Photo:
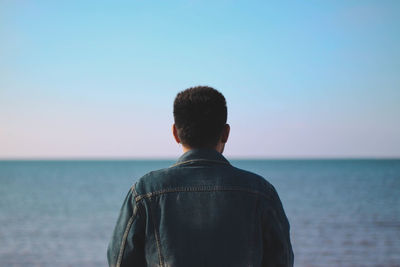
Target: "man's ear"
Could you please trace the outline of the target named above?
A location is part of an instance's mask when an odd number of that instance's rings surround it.
[[[222,143],[226,143],[229,137],[230,130],[230,126],[229,124],[225,124],[223,129],[221,137],[221,141]]]
[[[178,144],[181,143],[180,138],[179,138],[177,129],[174,123],[172,126],[172,132],[175,140]]]

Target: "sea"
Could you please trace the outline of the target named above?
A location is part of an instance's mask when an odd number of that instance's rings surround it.
[[[53,161],[0,161],[0,266],[107,266],[106,249],[123,200],[130,187],[136,180],[149,171],[167,167],[175,162],[171,160],[157,160]],[[232,165],[260,174],[275,186],[281,199],[291,226],[291,237],[295,258],[295,266],[305,267],[320,266],[400,266],[400,160],[337,159],[333,160],[231,160]]]

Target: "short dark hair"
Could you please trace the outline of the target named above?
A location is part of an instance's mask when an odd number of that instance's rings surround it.
[[[174,102],[173,113],[178,135],[183,145],[187,145],[191,148],[198,148],[213,147],[217,144],[227,120],[227,109],[225,97],[220,92],[213,88],[208,86],[197,86],[189,88],[178,93]]]

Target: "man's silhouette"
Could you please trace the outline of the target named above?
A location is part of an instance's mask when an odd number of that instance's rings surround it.
[[[174,103],[174,116],[173,135],[177,143],[181,143],[184,153],[173,166],[148,173],[132,186],[124,202],[108,248],[108,260],[110,266],[171,266],[176,267],[211,266],[223,267],[242,266],[293,266],[293,254],[290,239],[288,221],[277,193],[272,185],[259,175],[233,167],[222,155],[223,150],[229,136],[230,126],[226,124],[227,110],[225,98],[221,93],[211,87],[199,86],[182,91],[176,97]]]

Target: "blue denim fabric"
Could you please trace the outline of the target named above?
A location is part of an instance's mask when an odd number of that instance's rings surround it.
[[[288,221],[277,193],[273,186],[262,177],[234,167],[218,151],[205,149],[195,149],[187,152],[181,156],[176,164],[168,168],[151,172],[142,177],[129,191],[124,202],[108,248],[108,261],[110,266],[171,266],[182,267],[205,266],[293,266],[293,254],[290,239]]]

